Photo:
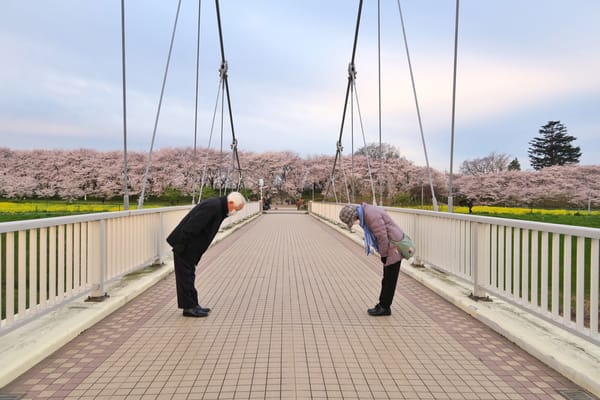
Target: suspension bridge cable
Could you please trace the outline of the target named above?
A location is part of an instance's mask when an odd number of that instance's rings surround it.
[[[358,35],[360,26],[360,22],[362,10],[363,0],[360,0],[359,2],[357,18],[355,30],[354,40],[351,61],[348,68],[349,73],[347,86],[346,91],[339,136],[338,141],[336,144],[336,148],[337,148],[331,175],[332,179],[333,178],[335,171],[336,164],[340,155],[339,151],[344,128],[345,120],[347,109],[350,90],[354,80],[356,73],[354,65],[358,39]],[[324,201],[329,191],[331,183],[329,183],[323,199]]]
[[[350,195],[348,189],[348,184],[347,177],[343,163],[342,156],[343,148],[339,148],[340,158],[340,166],[344,180],[344,185],[346,192],[346,198],[348,203],[350,203]],[[341,143],[337,143],[339,144],[337,145],[341,147]]]
[[[208,160],[210,152],[210,148],[213,135],[218,105],[219,105],[220,96],[222,91],[222,81],[220,81],[214,108],[211,126],[205,159],[203,170],[202,178],[199,193],[199,202],[202,198],[203,188],[205,183],[205,179],[208,166]]]
[[[224,124],[225,84],[225,79],[227,67],[226,65],[222,64],[220,72],[221,78],[221,88],[222,92],[221,97],[221,107],[220,130],[220,141],[219,164],[218,170],[219,182],[219,194],[222,195],[224,181],[222,169],[223,159],[223,146]]]
[[[219,39],[221,52],[222,64],[225,68],[225,72],[223,77],[224,81],[225,90],[227,97],[227,101],[229,116],[230,123],[232,135],[232,144],[233,156],[237,165],[237,169],[241,179],[241,174],[242,172],[240,164],[239,157],[237,150],[237,140],[235,136],[235,132],[233,120],[233,116],[231,104],[227,73],[227,63],[225,57],[222,29],[221,21],[219,4],[219,0],[215,0],[217,19],[218,25]]]
[[[359,118],[359,121],[361,129],[365,151],[368,170],[369,180],[371,184],[372,196],[372,201],[373,205],[376,205],[376,195],[375,190],[374,181],[372,177],[372,171],[368,151],[365,133],[362,116],[360,105],[358,97],[358,92],[356,89],[356,84],[354,84],[354,89],[355,87],[354,93],[356,97],[357,110]]]
[[[196,185],[197,177],[197,138],[198,116],[198,104],[199,82],[199,67],[200,55],[201,11],[201,5],[202,1],[199,0],[198,5],[197,31],[196,62],[196,73],[195,96],[194,124],[193,164],[194,164],[193,170],[194,172],[192,182],[193,186],[192,195],[192,204],[195,204]]]
[[[122,54],[122,84],[123,86],[122,91],[123,113],[123,131],[124,153],[124,210],[129,210],[129,199],[128,164],[127,141],[127,134],[126,89],[126,71],[125,30],[125,11],[124,0],[121,0],[121,20]]]
[[[459,0],[456,0],[455,32],[454,53],[453,85],[452,96],[452,107],[451,130],[451,144],[449,185],[448,206],[448,212],[453,213],[453,190],[452,186],[453,170],[454,137],[455,119],[456,90],[457,55],[458,41],[459,8]]]
[[[408,64],[411,80],[418,121],[425,157],[432,198],[433,206],[434,211],[438,211],[438,205],[434,190],[431,172],[425,139],[424,136],[421,115],[420,110],[414,77],[410,55],[404,21],[401,7],[400,0],[397,0],[398,7],[403,35]]]
[[[333,188],[334,197],[336,204],[338,201],[337,194],[335,188],[335,184],[334,177],[332,176],[330,176],[330,184],[331,184]],[[323,200],[324,202],[324,199]]]
[[[161,90],[159,102],[154,125],[152,139],[148,157],[147,163],[143,180],[142,189],[139,200],[138,205],[138,209],[141,209],[143,206],[145,191],[149,169],[151,161],[152,156],[152,152],[155,140],[156,134],[164,92],[172,51],[181,4],[181,0],[179,0],[178,3],[171,39],[163,80]]]
[[[355,190],[354,157],[354,151],[355,153],[354,146],[354,92],[355,87],[353,84],[351,90],[351,95],[350,99],[351,103],[350,107],[351,111],[350,117],[351,137],[351,174],[352,196],[352,202],[356,202]]]
[[[381,78],[381,13],[380,0],[378,0],[377,5],[378,10],[377,31],[378,55],[378,122],[379,144],[380,166],[380,172],[378,175],[379,184],[380,204],[383,205],[383,193],[382,188],[383,182],[382,177],[384,169],[384,162],[382,146],[382,101]],[[376,203],[374,200],[374,204]]]

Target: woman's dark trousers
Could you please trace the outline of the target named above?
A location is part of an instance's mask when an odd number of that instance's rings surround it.
[[[383,278],[381,284],[381,291],[379,299],[379,304],[384,308],[388,308],[391,306],[395,292],[399,274],[401,262],[399,262],[383,267]]]

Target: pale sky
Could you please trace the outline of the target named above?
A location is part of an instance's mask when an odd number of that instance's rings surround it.
[[[526,150],[542,125],[551,120],[561,120],[582,150],[581,165],[600,164],[600,0],[462,0],[460,6],[453,169],[456,173],[464,160],[484,157],[493,151],[518,158],[523,169],[530,169]],[[293,151],[302,156],[335,154],[341,123],[359,1],[341,0],[221,0],[220,5],[234,124],[240,152]],[[70,149],[123,150],[123,139],[120,1],[44,0],[1,0],[0,5],[0,146],[15,149]],[[442,171],[450,170],[452,87],[456,1],[411,0],[401,2],[430,166]],[[129,151],[149,152],[178,0],[126,0],[127,134]],[[426,165],[396,0],[381,0],[382,142],[394,144],[406,158],[418,165]],[[182,0],[172,55],[154,147],[193,147],[198,1]],[[356,86],[367,143],[379,142],[378,96],[377,1],[364,0],[356,59],[357,77]],[[201,1],[200,73],[197,146],[207,147],[219,83],[220,56],[214,1]],[[364,144],[356,110],[352,131],[349,111],[342,137],[346,154]],[[211,148],[221,147],[219,106]],[[232,134],[226,119],[222,148],[229,149]]]

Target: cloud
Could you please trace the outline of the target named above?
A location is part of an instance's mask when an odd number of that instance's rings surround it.
[[[496,151],[518,156],[523,166],[526,159],[527,142],[548,119],[564,119],[571,133],[579,138],[586,161],[598,163],[597,111],[600,103],[600,57],[590,49],[598,48],[597,26],[590,11],[581,16],[556,1],[543,10],[522,8],[515,28],[507,31],[503,17],[515,14],[509,4],[463,6],[457,77],[455,164]],[[246,10],[234,2],[221,5],[234,123],[241,150],[264,151],[294,150],[302,155],[333,154],[339,136],[357,9],[342,2],[272,2],[259,0]],[[5,50],[0,99],[0,133],[9,147],[93,147],[118,150],[122,145],[122,89],[118,8],[74,9],[59,1],[57,18],[45,18],[47,10],[41,5],[22,7],[13,2],[0,17],[0,46]],[[449,168],[452,97],[453,6],[424,9],[417,3],[404,8],[416,87],[429,159],[436,168]],[[147,150],[150,144],[176,5],[136,3],[128,4],[127,104],[128,134],[131,149]],[[410,77],[395,4],[383,14],[382,69],[382,141],[398,146],[404,156],[420,165],[425,164]],[[182,9],[159,122],[156,146],[192,146],[194,133],[195,7],[190,3]],[[375,7],[365,7],[356,57],[358,93],[367,143],[379,141],[378,76]],[[220,62],[214,5],[205,2],[202,22],[198,143],[204,145],[208,138],[219,77],[217,72]],[[539,25],[540,17],[565,14],[560,35],[554,25]],[[343,135],[345,151],[350,151],[349,109]],[[355,111],[355,147],[363,142]],[[231,134],[225,124],[227,147]],[[6,136],[11,132],[20,132],[19,136]],[[91,23],[94,29],[83,29]]]
[[[60,122],[52,122],[47,120],[39,121],[28,119],[2,119],[0,123],[2,127],[2,134],[8,137],[15,137],[12,135],[24,136],[28,138],[25,144],[28,146],[32,145],[29,139],[37,137],[49,143],[58,139],[75,139],[80,140],[89,134],[81,125],[75,124],[71,124]],[[5,144],[10,145],[10,140]],[[14,141],[17,143],[22,141]]]

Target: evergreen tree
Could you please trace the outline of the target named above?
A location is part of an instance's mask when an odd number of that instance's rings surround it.
[[[558,165],[577,164],[581,155],[580,147],[570,144],[576,139],[574,136],[568,135],[566,127],[558,121],[549,121],[546,125],[542,126],[538,133],[542,136],[533,139],[529,142],[530,147],[528,151],[531,165],[536,171],[546,167]]]
[[[510,171],[520,171],[521,169],[520,163],[519,162],[517,158],[515,157],[509,164],[507,168],[509,172]]]

